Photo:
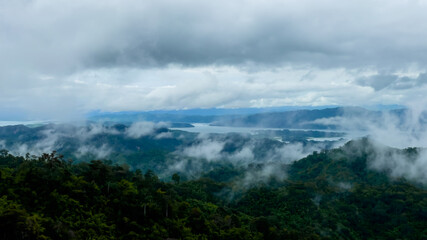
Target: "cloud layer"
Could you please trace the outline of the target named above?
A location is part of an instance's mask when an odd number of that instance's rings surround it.
[[[404,104],[421,98],[426,89],[426,77],[427,50],[426,1],[341,1],[331,0],[311,1],[307,0],[269,1],[161,1],[106,0],[101,4],[95,1],[81,1],[19,0],[0,2],[0,111],[18,116],[26,115],[30,118],[57,118],[68,119],[94,109],[110,111],[189,108],[198,107],[252,107],[294,105],[358,105],[384,103],[389,104]]]

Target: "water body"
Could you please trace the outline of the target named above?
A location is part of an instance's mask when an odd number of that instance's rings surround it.
[[[346,134],[346,136],[342,137],[328,137],[320,138],[308,137],[307,140],[312,141],[339,141],[343,139],[345,140],[349,140],[349,139]]]
[[[187,128],[169,128],[173,130],[178,130],[197,133],[244,133],[257,134],[257,131],[268,130],[284,130],[284,128],[260,128],[244,127],[240,127],[218,126],[212,126],[208,124],[204,123],[193,123],[191,124],[195,127]]]
[[[356,131],[348,131],[334,130],[302,129],[298,129],[276,128],[270,128],[248,127],[241,127],[219,126],[212,126],[208,124],[204,123],[191,123],[195,127],[189,128],[170,128],[173,130],[178,130],[196,133],[207,133],[205,134],[216,133],[222,134],[229,133],[240,133],[256,135],[262,133],[262,131],[280,131],[284,130],[295,131],[311,131],[337,133],[344,133],[344,136],[340,137],[307,137],[306,140],[317,141],[338,141],[343,139],[348,140],[360,137],[366,136],[366,132]],[[275,137],[278,141],[282,140]]]

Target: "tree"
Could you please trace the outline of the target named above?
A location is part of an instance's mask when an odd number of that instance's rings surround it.
[[[178,173],[176,173],[172,175],[172,180],[173,180],[175,184],[179,184],[180,180],[180,177]]]

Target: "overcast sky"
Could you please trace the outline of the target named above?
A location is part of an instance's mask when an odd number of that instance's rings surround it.
[[[368,0],[347,1],[337,0],[228,1],[224,0],[207,1],[117,0],[90,1],[86,0],[0,0],[0,118],[64,118],[75,117],[92,110],[111,111],[166,109],[260,107],[276,106],[363,105],[388,104],[418,105],[426,103],[427,82],[427,0],[386,0],[382,1]]]

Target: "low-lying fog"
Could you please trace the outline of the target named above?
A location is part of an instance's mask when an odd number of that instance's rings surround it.
[[[427,155],[423,149],[420,155],[414,160],[408,161],[399,154],[390,156],[382,145],[398,148],[416,147],[425,148],[427,143],[426,115],[424,111],[409,111],[402,116],[386,115],[374,121],[359,117],[351,118],[337,117],[320,119],[323,124],[333,123],[342,126],[339,131],[333,130],[293,129],[279,128],[212,126],[205,123],[193,123],[194,127],[184,128],[173,128],[167,129],[167,124],[142,121],[119,127],[104,123],[90,123],[78,126],[55,124],[48,125],[29,136],[19,138],[19,129],[0,138],[0,148],[6,148],[15,154],[23,155],[27,153],[36,154],[62,149],[68,151],[70,156],[80,158],[87,156],[94,158],[106,159],[117,158],[118,163],[126,163],[133,159],[131,166],[138,168],[155,168],[159,171],[165,172],[165,177],[175,172],[183,172],[196,177],[220,163],[228,163],[240,167],[247,167],[253,164],[264,164],[254,175],[254,179],[267,179],[260,176],[269,176],[286,177],[286,172],[280,171],[282,165],[292,163],[310,154],[314,151],[339,147],[349,140],[367,136],[379,143],[374,146],[376,154],[372,167],[391,172],[395,176],[403,176],[426,183],[425,172],[427,172]],[[162,149],[168,153],[158,157],[150,150]],[[28,125],[41,124],[40,122],[23,122]],[[7,122],[8,126],[18,122]]]

